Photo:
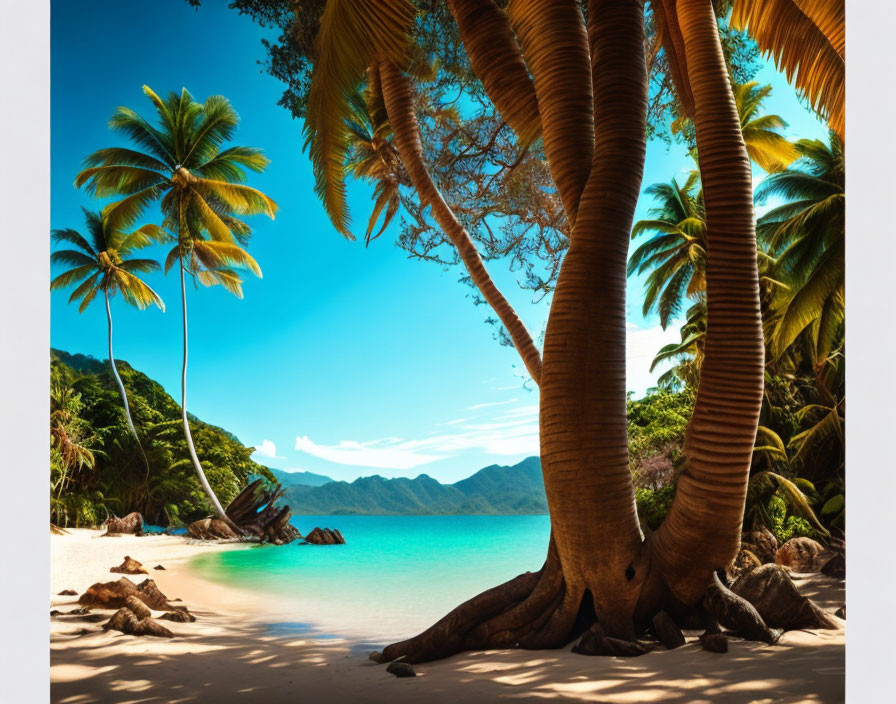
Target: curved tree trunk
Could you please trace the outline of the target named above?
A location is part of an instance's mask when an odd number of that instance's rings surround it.
[[[680,476],[673,505],[654,538],[651,553],[657,570],[676,598],[689,605],[702,597],[712,580],[714,570],[726,566],[734,558],[739,545],[749,470],[763,393],[764,351],[760,309],[751,171],[710,0],[691,0],[677,3],[677,20],[683,41],[688,75],[694,99],[694,120],[707,223],[707,304],[708,316],[705,350],[696,402],[684,443],[685,466]]]
[[[190,429],[186,405],[187,394],[186,390],[187,378],[188,350],[188,337],[187,308],[184,265],[181,257],[180,262],[180,278],[182,301],[183,329],[182,393],[181,397],[182,419],[187,446],[194,469],[201,485],[218,517],[239,533],[244,533],[227,515],[209,484],[196,453]]]
[[[581,154],[590,172],[579,202],[571,205],[577,215],[569,250],[562,266],[548,322],[542,370],[540,424],[542,463],[553,533],[544,567],[537,573],[527,573],[467,601],[422,634],[384,649],[383,660],[404,656],[410,663],[442,657],[463,649],[490,647],[560,648],[597,619],[610,636],[633,637],[638,596],[647,570],[628,465],[625,405],[625,277],[629,235],[641,182],[645,151],[645,125],[647,93],[642,2],[594,1],[590,5],[594,87],[600,97],[595,117],[596,144],[593,153]],[[553,131],[556,149],[570,157],[561,129]],[[590,74],[579,89],[591,94]],[[536,89],[550,83],[536,76]],[[566,194],[575,192],[574,178]],[[581,139],[578,127],[571,140]],[[546,102],[561,99],[553,94]]]
[[[431,206],[433,216],[455,247],[470,275],[472,281],[496,313],[509,334],[527,369],[536,384],[540,384],[541,370],[541,356],[528,331],[510,304],[496,286],[487,271],[473,241],[444,200],[432,180],[424,162],[419,130],[414,108],[409,80],[390,61],[382,61],[378,66],[384,100],[397,151],[422,202]]]
[[[148,479],[150,472],[150,466],[148,460],[132,419],[126,391],[116,366],[113,351],[113,327],[108,289],[104,289],[105,304],[107,316],[108,330],[108,345],[109,359],[114,378],[118,386],[122,398],[126,420],[129,429],[136,441],[146,468],[146,478]]]

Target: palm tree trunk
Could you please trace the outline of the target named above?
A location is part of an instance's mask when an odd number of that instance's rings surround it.
[[[393,131],[396,148],[414,186],[424,204],[430,204],[433,216],[452,242],[469,273],[473,283],[496,313],[509,334],[531,377],[538,385],[541,374],[541,356],[524,324],[490,277],[468,232],[462,227],[434,184],[423,160],[423,152],[408,79],[391,62],[383,61],[379,65],[383,95],[389,121]]]
[[[388,646],[382,654],[387,661],[403,656],[411,663],[440,658],[462,649],[508,647],[540,648],[563,647],[576,633],[578,615],[592,613],[610,636],[633,637],[638,596],[647,571],[628,464],[625,374],[625,285],[628,242],[644,164],[647,93],[642,2],[594,1],[590,5],[594,87],[600,97],[595,116],[596,149],[584,155],[591,169],[579,203],[572,204],[577,213],[569,250],[561,269],[547,327],[541,381],[540,427],[542,464],[553,532],[546,561],[539,573],[525,573],[462,604],[436,624],[414,638]],[[383,74],[384,94],[391,77],[388,70]],[[590,91],[591,79],[578,88]],[[390,122],[400,138],[390,109]]]
[[[640,190],[646,147],[647,86],[642,3],[598,0],[589,4],[589,33],[595,97],[595,143],[590,174],[580,199],[569,248],[559,275],[546,330],[540,402],[541,457],[552,526],[568,594],[576,605],[590,592],[597,619],[608,634],[623,637],[634,636],[633,614],[646,569],[629,465],[626,411],[625,347],[626,343],[625,294],[629,235]]]
[[[751,171],[710,0],[691,0],[677,3],[677,18],[684,44],[687,70],[694,100],[696,136],[706,213],[707,235],[707,324],[705,351],[696,401],[684,444],[685,466],[678,481],[674,503],[652,543],[653,562],[676,598],[691,605],[705,593],[715,570],[730,564],[739,546],[749,470],[762,400],[764,373],[764,347],[761,321]]]
[[[131,416],[129,404],[126,391],[116,366],[113,352],[113,327],[108,289],[104,289],[105,304],[107,316],[108,330],[108,347],[109,359],[114,378],[118,386],[122,398],[126,420],[129,429],[136,441],[144,462],[146,469],[146,478],[148,479],[150,472],[150,466],[146,455],[141,443]]]
[[[182,257],[180,263],[180,279],[182,300],[183,332],[182,395],[181,394],[182,419],[186,441],[191,460],[198,479],[212,506],[218,517],[239,533],[243,533],[226,514],[217,497],[209,484],[196,453],[190,429],[186,406],[187,394],[188,337],[187,310],[185,279],[185,270]]]

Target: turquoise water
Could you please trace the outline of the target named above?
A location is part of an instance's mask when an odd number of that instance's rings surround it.
[[[352,637],[380,640],[408,637],[425,628],[462,601],[523,572],[540,569],[546,554],[550,527],[548,515],[527,516],[295,516],[291,521],[304,535],[316,526],[339,529],[347,541],[346,545],[326,546],[307,545],[265,546],[199,555],[190,563],[196,574],[206,579],[272,595],[279,610],[294,615],[296,622],[312,624],[317,630]]]

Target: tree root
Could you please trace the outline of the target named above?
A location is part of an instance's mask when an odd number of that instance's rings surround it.
[[[428,629],[415,637],[387,646],[378,658],[382,663],[402,658],[411,664],[444,658],[465,650],[516,647],[533,649],[561,647],[570,641],[581,596],[578,600],[566,589],[555,548],[552,541],[544,568],[535,573],[528,572],[478,595],[460,605]]]
[[[772,644],[776,642],[780,636],[781,632],[770,629],[757,610],[750,602],[731,591],[720,580],[718,575],[714,575],[713,582],[708,589],[703,600],[703,606],[722,626],[738,633],[748,639]]]
[[[390,645],[372,658],[381,663],[401,659],[410,664],[440,659],[462,651],[506,648],[545,649],[560,648],[579,637],[573,651],[581,654],[629,657],[643,655],[655,647],[653,643],[609,637],[595,615],[591,591],[570,587],[564,578],[553,540],[545,564],[536,574],[528,572],[476,596],[456,608],[428,629],[413,638]],[[772,644],[779,639],[783,628],[837,627],[835,621],[810,600],[800,595],[786,572],[778,566],[766,565],[742,576],[729,590],[716,573],[701,602],[689,607],[675,600],[659,581],[642,595],[643,605],[639,618],[640,628],[650,628],[658,641],[671,650],[685,643],[681,628],[707,628],[700,641],[707,649],[724,652],[727,642],[724,636],[705,643],[707,637],[722,634],[722,627],[747,639]]]

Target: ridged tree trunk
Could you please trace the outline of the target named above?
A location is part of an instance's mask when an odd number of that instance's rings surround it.
[[[113,350],[113,327],[109,295],[108,289],[104,289],[105,304],[107,316],[108,338],[108,345],[109,359],[112,372],[122,398],[127,425],[136,442],[144,462],[146,469],[146,477],[148,478],[150,471],[150,466],[148,460],[132,419],[126,390],[116,367]]]
[[[533,380],[538,384],[541,376],[541,356],[524,324],[491,279],[469,234],[462,226],[442,197],[432,180],[424,162],[422,145],[412,97],[410,82],[391,62],[384,61],[379,64],[380,78],[384,100],[397,151],[413,185],[424,204],[430,205],[433,217],[454,245],[474,284],[498,316],[511,338]]]
[[[244,533],[227,515],[207,480],[196,452],[189,424],[186,405],[187,397],[188,335],[187,307],[185,277],[185,268],[181,257],[180,262],[180,278],[182,301],[183,331],[183,354],[181,387],[182,387],[181,401],[182,413],[182,421],[188,450],[196,475],[214,510],[218,517],[239,533]]]
[[[647,87],[644,48],[643,3],[604,0],[590,3],[595,89],[602,96],[595,120],[596,143],[593,152],[584,154],[590,174],[577,204],[568,196],[578,188],[575,177],[566,178],[567,200],[576,219],[570,246],[559,277],[547,327],[542,370],[540,425],[543,469],[553,533],[544,567],[538,573],[526,573],[464,603],[424,633],[383,650],[383,659],[391,660],[403,655],[410,663],[442,657],[463,649],[494,647],[561,647],[575,636],[579,611],[594,613],[610,635],[634,636],[634,613],[645,568],[628,462],[625,405],[625,280],[628,242],[644,164]],[[572,154],[562,143],[562,131],[554,131],[555,149],[569,160]],[[536,85],[551,85],[549,77],[536,77]],[[582,172],[581,164],[573,166],[574,175]],[[591,79],[581,89],[591,91]]]
[[[694,411],[687,431],[683,451],[687,462],[678,480],[674,504],[653,540],[652,557],[668,588],[683,603],[693,603],[705,592],[714,570],[725,567],[735,557],[739,544],[749,471],[763,393],[764,348],[760,309],[751,170],[718,34],[716,19],[710,0],[691,0],[677,3],[677,19],[683,41],[689,82],[694,101],[694,119],[707,225],[707,327],[704,358]]]

